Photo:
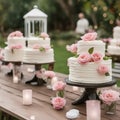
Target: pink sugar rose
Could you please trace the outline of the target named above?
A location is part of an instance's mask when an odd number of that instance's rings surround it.
[[[49,50],[51,47],[47,45],[48,46],[43,46],[45,49],[45,51]]]
[[[40,37],[45,38],[49,38],[49,35],[47,33],[43,32],[40,34]]]
[[[51,99],[53,100],[51,101],[54,109],[58,110],[63,109],[64,105],[65,107],[66,101],[64,98],[58,97],[56,97]]]
[[[48,70],[47,72],[46,70],[44,74],[47,79],[53,79],[51,78],[55,77],[55,72],[51,71]]]
[[[0,55],[0,60],[3,60],[4,58],[4,56]]]
[[[99,96],[101,100],[107,104],[111,104],[113,102],[120,100],[120,93],[114,90],[108,89],[110,90],[105,90],[101,92],[100,96]]]
[[[64,90],[66,85],[63,81],[58,81],[54,83],[52,88],[54,89],[52,90],[59,91]]]
[[[109,70],[107,66],[103,64],[102,64],[100,65],[99,65],[97,69],[98,73],[101,73],[99,74],[104,75],[109,72]]]
[[[21,49],[22,47],[22,45],[20,44],[17,44],[13,45],[9,48],[12,49]]]
[[[67,45],[66,48],[67,50],[73,53],[77,53],[77,44],[73,44],[71,45]]]
[[[77,62],[80,64],[85,64],[89,62],[90,62],[91,58],[90,54],[86,53],[82,53],[82,55],[81,53],[77,59]]]
[[[34,44],[32,48],[35,49],[39,49],[40,47],[40,45],[36,44]]]
[[[15,32],[10,33],[8,37],[23,37],[23,33],[19,31],[15,31]]]
[[[102,54],[98,52],[96,52],[92,54],[91,57],[92,61],[95,62],[101,61],[103,58]]]
[[[91,32],[93,33],[87,33],[81,37],[82,40],[87,41],[92,41],[96,39],[97,37],[97,33],[95,32]]]

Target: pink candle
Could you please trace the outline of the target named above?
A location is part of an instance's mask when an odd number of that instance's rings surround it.
[[[87,119],[88,120],[101,120],[101,114],[100,105],[100,101],[96,100],[87,100],[86,103]]]
[[[13,83],[18,83],[19,81],[19,80],[18,76],[15,76],[14,74],[13,79]]]

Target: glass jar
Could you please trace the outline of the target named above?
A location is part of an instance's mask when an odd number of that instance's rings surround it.
[[[105,104],[104,102],[104,109],[106,114],[115,114],[116,112],[116,102],[117,101],[113,102],[110,104]]]

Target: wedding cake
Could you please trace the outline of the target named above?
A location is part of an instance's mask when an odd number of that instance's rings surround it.
[[[97,33],[95,32],[93,33],[88,33],[81,37],[82,39],[75,44],[69,45],[66,46],[67,50],[75,54],[75,56],[73,57],[68,58],[69,76],[69,80],[74,82],[85,83],[94,83],[92,84],[104,83],[112,81],[112,68],[111,64],[112,60],[107,57],[105,57],[105,43],[99,40],[96,40],[97,36]]]
[[[48,34],[46,33],[41,33],[40,37],[31,37],[27,38],[27,47],[24,51],[24,53],[23,62],[28,63],[47,63],[54,62],[54,52],[50,45],[50,39]]]
[[[110,46],[109,44],[108,47],[107,52],[112,55],[120,55],[120,26],[118,26],[114,28],[113,31],[113,38],[110,42]]]
[[[11,33],[10,33],[7,39],[7,47],[5,47],[4,52],[4,60],[7,61],[17,61],[21,62],[23,59],[24,49],[26,45],[25,38],[24,38],[22,33],[20,31],[16,31]]]

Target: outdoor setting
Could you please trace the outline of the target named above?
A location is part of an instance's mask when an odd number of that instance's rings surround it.
[[[1,17],[0,22],[0,97],[0,120],[116,120],[120,119],[120,45],[120,0],[7,0],[0,0],[0,13]]]

